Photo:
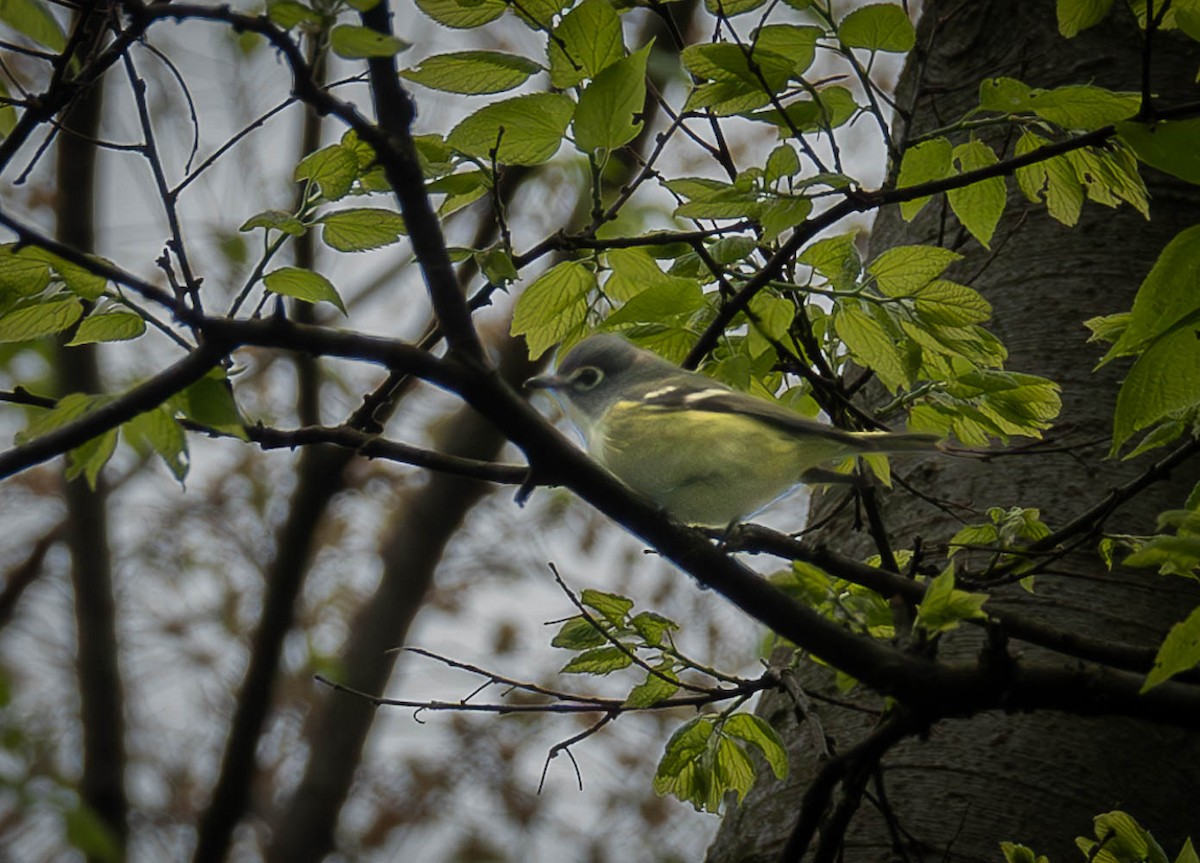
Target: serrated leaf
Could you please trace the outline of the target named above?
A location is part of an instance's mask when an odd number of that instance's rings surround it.
[[[905,370],[904,360],[894,338],[887,333],[879,323],[855,305],[846,303],[836,306],[833,318],[834,328],[855,362],[874,371],[889,390],[894,391],[908,383],[908,375]]]
[[[1050,216],[1064,225],[1073,226],[1078,222],[1085,196],[1083,188],[1070,161],[1060,156],[1017,169],[1016,176],[1019,187],[1028,200],[1036,203],[1045,202]],[[1015,154],[1019,156],[1031,152],[1049,142],[1026,130],[1016,144]]]
[[[964,187],[950,190],[947,195],[952,210],[966,229],[986,248],[990,248],[990,241],[1003,213],[1006,202],[1006,191],[1004,181],[1001,177],[991,177]],[[974,140],[954,148],[953,155],[961,174],[998,164],[998,158],[989,146],[981,141]]]
[[[734,17],[754,10],[762,6],[767,0],[704,0],[706,9],[710,14],[728,17]]]
[[[575,104],[566,96],[553,93],[535,93],[494,103],[465,118],[449,134],[446,141],[458,151],[490,162],[494,150],[497,162],[515,165],[534,165],[547,161],[557,152],[575,109]]]
[[[1029,848],[1023,845],[1006,842],[1001,842],[1000,845],[1006,863],[1049,863],[1046,857],[1037,855]]]
[[[92,395],[77,392],[67,394],[58,400],[54,407],[40,414],[35,414],[26,428],[15,436],[18,444],[26,443],[73,421],[109,402],[111,397],[104,395]]]
[[[867,272],[873,276],[880,292],[890,297],[910,296],[936,279],[953,263],[962,258],[960,254],[938,246],[920,245],[897,246],[880,254],[867,268]]]
[[[603,327],[610,329],[629,324],[644,324],[667,323],[680,318],[686,318],[705,305],[703,293],[696,280],[666,276],[663,281],[646,289],[633,297],[604,320]]]
[[[312,25],[319,25],[322,17],[314,10],[308,6],[296,0],[267,0],[266,9],[267,15],[273,23],[284,29],[288,30],[301,24]]]
[[[542,69],[538,64],[522,56],[492,51],[463,51],[430,56],[421,61],[418,66],[400,73],[406,79],[434,90],[471,95],[491,94],[507,91],[520,85]]]
[[[40,3],[35,0],[4,0],[0,5],[0,20],[36,42],[54,52],[61,52],[66,46],[66,38],[63,30],[57,19],[50,11],[48,4]]]
[[[51,268],[47,262],[33,258],[24,253],[17,253],[12,245],[0,246],[0,295],[32,296],[42,292],[49,285],[51,278]]]
[[[761,204],[755,218],[763,229],[762,242],[771,243],[783,232],[803,224],[811,213],[813,205],[810,199],[797,196],[780,196],[766,199]]]
[[[244,421],[238,409],[230,386],[222,369],[214,369],[171,399],[171,405],[186,417],[197,423],[235,436],[245,440]]]
[[[587,316],[589,296],[596,286],[596,275],[582,263],[569,261],[557,265],[538,278],[521,293],[514,308],[511,330],[512,335],[525,335],[531,358],[535,359],[581,326]]]
[[[593,79],[604,69],[624,57],[624,45],[620,19],[608,0],[586,0],[563,17],[548,41],[548,55],[551,83],[556,88],[565,89],[575,86],[586,79]]]
[[[119,435],[118,429],[113,428],[106,431],[96,437],[69,451],[65,475],[67,480],[73,480],[83,475],[90,488],[94,490],[100,473],[115,451]]]
[[[331,282],[323,276],[313,271],[294,267],[285,267],[273,271],[262,278],[267,289],[275,293],[312,303],[329,302],[339,309],[343,314],[347,314],[343,301]]]
[[[75,323],[83,315],[83,307],[78,299],[72,297],[61,299],[44,301],[11,311],[0,317],[0,343],[7,343],[28,341],[63,331]]]
[[[263,211],[252,216],[239,227],[239,231],[248,232],[258,228],[270,230],[277,230],[292,236],[300,236],[305,233],[306,227],[294,214],[279,210],[272,209]]]
[[[587,619],[581,616],[577,616],[569,619],[563,623],[558,632],[551,641],[551,646],[558,648],[573,650],[582,650],[603,645],[609,642],[603,632]]]
[[[723,113],[738,113],[754,121],[771,123],[779,128],[785,135],[835,129],[850,120],[860,109],[850,90],[839,86],[829,86],[817,91],[816,98],[803,98],[789,102],[782,113],[775,108],[747,113],[748,108],[733,108]],[[830,178],[842,175],[823,175]]]
[[[847,289],[856,283],[861,273],[862,265],[856,245],[857,232],[853,231],[848,233],[822,239],[808,246],[799,256],[798,261],[811,267],[823,276],[835,287]]]
[[[585,589],[582,593],[580,599],[583,604],[593,609],[615,626],[621,626],[625,624],[628,613],[634,606],[633,600],[623,596],[591,589]]]
[[[83,267],[70,262],[47,250],[34,246],[30,246],[23,249],[18,253],[19,257],[41,262],[49,265],[57,276],[71,292],[86,300],[96,300],[102,295],[107,285],[107,280],[104,276],[98,275]]]
[[[178,481],[182,483],[187,474],[189,466],[186,436],[178,421],[163,406],[138,415],[123,425],[122,429],[127,441],[136,448],[143,448],[157,453]]]
[[[785,178],[792,177],[800,171],[801,165],[799,158],[794,148],[790,145],[785,143],[775,148],[768,157],[765,164],[764,179],[768,185],[772,185]]]
[[[416,4],[424,14],[446,27],[457,29],[469,29],[479,27],[500,17],[508,7],[504,0],[416,0]]]
[[[333,52],[346,59],[358,59],[376,57],[390,57],[410,47],[410,43],[389,34],[382,33],[367,27],[355,25],[339,24],[334,27],[330,34],[330,47]]]
[[[640,118],[645,108],[646,78],[646,65],[653,42],[650,42],[630,56],[613,63],[600,72],[581,94],[574,115],[573,126],[576,148],[585,153],[593,153],[598,150],[610,151],[631,142],[642,129],[643,122]]]
[[[756,55],[759,50],[787,58],[791,65],[791,77],[801,76],[812,64],[815,58],[817,40],[824,34],[820,27],[783,24],[772,24],[761,27],[755,31],[752,43]]]
[[[655,647],[661,646],[668,632],[677,631],[680,627],[675,621],[653,612],[644,611],[637,614],[629,621],[629,625],[638,633],[646,644]]]
[[[331,248],[345,252],[359,252],[383,247],[396,242],[406,231],[404,218],[396,211],[379,208],[352,208],[327,213],[317,220],[322,226],[322,241]]]
[[[74,346],[89,343],[123,341],[134,339],[145,333],[146,325],[143,317],[131,312],[111,312],[103,314],[93,314],[83,320],[68,346]]]
[[[991,317],[992,307],[978,292],[966,286],[942,279],[938,279],[913,292],[918,313],[924,319],[932,322],[956,327],[985,321]]]
[[[300,161],[293,173],[293,180],[297,182],[308,180],[319,185],[322,194],[329,200],[337,200],[348,194],[359,172],[358,157],[354,151],[339,144],[335,144],[316,151]]]
[[[729,736],[739,738],[754,746],[760,751],[777,778],[784,779],[788,773],[788,760],[787,751],[782,739],[776,730],[761,717],[748,713],[735,713],[726,720],[722,727],[723,732]]]
[[[889,3],[881,3],[859,7],[846,16],[837,27],[838,38],[847,46],[887,52],[908,52],[915,46],[915,31],[906,11],[899,6]]]
[[[1122,561],[1123,565],[1135,567],[1157,566],[1165,574],[1192,575],[1200,565],[1200,536],[1180,536],[1160,535],[1152,538],[1142,544],[1140,548]]]
[[[1136,294],[1131,312],[1122,335],[1113,348],[1113,352],[1130,352],[1143,348],[1154,339],[1166,333],[1200,310],[1200,224],[1182,231],[1173,238],[1162,251]]]
[[[658,674],[648,672],[644,681],[633,688],[625,700],[625,706],[636,709],[647,708],[666,700],[675,694],[680,689],[679,684],[675,681],[671,661],[666,661],[657,667]]]
[[[1120,811],[1114,811],[1095,816],[1093,820],[1094,832],[1100,843],[1078,836],[1075,843],[1088,857],[1092,863],[1159,863],[1168,863],[1165,853],[1152,836],[1127,813]]]
[[[952,174],[954,148],[947,138],[936,138],[920,143],[904,152],[897,181],[897,189],[903,189],[946,178]],[[900,203],[901,217],[906,221],[911,221],[931,198],[923,197]]]
[[[1112,0],[1057,0],[1057,16],[1058,28],[1061,35],[1067,38],[1072,38],[1080,32],[1100,22],[1108,12],[1112,4]]]
[[[712,720],[706,717],[697,717],[677,729],[668,741],[657,768],[653,784],[655,792],[660,795],[671,794],[684,801],[692,803],[695,808],[702,809],[706,807],[710,797],[711,779],[711,769],[701,764],[708,751],[714,728]]]
[[[560,669],[560,673],[592,674],[602,676],[627,667],[632,664],[632,658],[628,652],[610,644],[610,645],[587,650],[574,657]]]
[[[956,589],[953,567],[949,567],[931,581],[926,589],[925,595],[917,609],[917,618],[914,625],[932,633],[940,633],[956,628],[963,620],[987,618],[981,607],[989,598],[987,594],[978,594]]]

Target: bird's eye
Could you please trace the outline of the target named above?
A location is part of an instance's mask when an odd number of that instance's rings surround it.
[[[603,378],[603,373],[597,368],[591,366],[582,368],[574,374],[571,382],[573,388],[579,391],[586,391],[593,388],[599,384]]]

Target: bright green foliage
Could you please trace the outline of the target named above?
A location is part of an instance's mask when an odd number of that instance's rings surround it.
[[[464,51],[426,57],[417,67],[399,73],[406,79],[435,90],[471,95],[503,92],[519,86],[542,68],[538,64],[521,56],[492,51]]]
[[[947,138],[934,138],[907,149],[903,155],[897,181],[897,188],[902,189],[920,185],[952,176],[954,148]],[[905,220],[911,221],[931,198],[921,197],[900,204],[900,211]]]
[[[1161,645],[1154,661],[1154,666],[1147,676],[1141,691],[1145,692],[1177,674],[1191,669],[1200,663],[1200,608],[1195,608],[1185,620],[1174,625]],[[1200,565],[1200,537],[1190,537],[1193,544],[1192,552],[1197,565]]]
[[[1127,813],[1118,810],[1098,815],[1094,819],[1095,840],[1085,837],[1076,837],[1076,846],[1095,863],[1169,863],[1165,853],[1148,831],[1143,828]]]
[[[307,180],[318,185],[323,196],[328,200],[338,200],[350,192],[354,180],[358,177],[360,168],[358,157],[354,150],[338,144],[318,150],[302,159],[293,173],[293,179],[298,182]]]
[[[974,550],[987,552],[989,564],[1007,565],[1012,563],[1025,561],[1025,567],[1034,563],[1013,552],[1050,535],[1049,528],[1042,522],[1040,511],[1035,508],[1011,507],[1007,509],[999,507],[990,507],[987,512],[988,522],[964,525],[950,540],[947,556],[953,558],[965,551],[969,557]],[[1018,565],[1017,572],[1024,567]]]
[[[243,232],[248,232],[261,227],[267,231],[276,230],[294,236],[301,236],[306,232],[307,228],[295,215],[278,210],[266,210],[249,218],[238,229]]]
[[[378,32],[366,27],[342,24],[334,27],[330,35],[330,47],[339,56],[350,59],[391,56],[410,47],[408,43],[394,36]]]
[[[961,188],[951,190],[946,194],[951,208],[967,230],[985,247],[989,247],[989,243],[1005,207],[1006,193],[1004,181],[999,177],[991,177]],[[977,139],[954,148],[953,159],[961,174],[986,168],[998,163],[998,158],[990,147]]]
[[[576,146],[582,152],[592,154],[598,151],[610,151],[632,141],[643,126],[642,120],[635,118],[643,112],[646,92],[645,77],[646,64],[652,45],[648,44],[628,57],[614,62],[601,71],[583,91],[575,110],[573,126]]]
[[[458,29],[467,29],[481,26],[500,17],[509,8],[503,0],[416,0],[417,7],[432,19],[445,26]]]
[[[167,408],[161,406],[137,416],[122,426],[126,441],[138,451],[157,453],[178,481],[183,482],[190,466],[186,437],[182,427]]]
[[[244,421],[233,397],[233,392],[223,370],[218,367],[170,399],[168,405],[175,411],[200,425],[237,437],[245,439]]]
[[[24,342],[61,332],[74,324],[83,315],[83,307],[79,300],[72,297],[63,297],[55,299],[22,305],[0,316],[0,343],[17,342]]]
[[[267,14],[273,23],[285,29],[289,29],[301,25],[312,27],[319,26],[321,22],[321,15],[308,6],[295,0],[268,0],[266,7]]]
[[[1134,433],[1162,420],[1175,412],[1186,410],[1200,402],[1200,342],[1194,336],[1194,325],[1200,318],[1200,225],[1183,231],[1168,244],[1138,291],[1132,312],[1123,331],[1105,358],[1141,353],[1119,391],[1113,431],[1114,453]]]
[[[466,155],[490,164],[493,158],[500,163],[516,165],[535,165],[549,160],[558,150],[576,106],[567,96],[550,93],[536,93],[494,103],[479,110],[459,123],[447,137],[447,144]]]
[[[406,231],[403,217],[396,211],[378,208],[354,208],[329,212],[315,220],[322,225],[322,240],[328,246],[341,252],[357,252],[378,248],[395,243]],[[330,299],[324,296],[318,299]]]
[[[312,303],[330,302],[346,315],[346,310],[340,296],[332,284],[327,278],[313,271],[294,267],[283,267],[266,274],[262,279],[266,288],[275,293]]]
[[[125,341],[137,338],[145,332],[146,326],[144,319],[138,314],[120,311],[108,311],[103,313],[90,315],[82,321],[68,345],[78,345],[97,342]]]
[[[764,756],[779,779],[787,774],[786,750],[776,732],[762,720],[749,714],[736,714],[726,719],[702,716],[692,720],[677,730],[668,742],[654,779],[654,788],[658,794],[671,794],[702,811],[718,813],[727,793],[734,792],[739,803],[751,788],[756,776],[756,770],[747,750],[747,743]]]
[[[1048,90],[1031,87],[1013,78],[992,78],[982,82],[980,88],[980,106],[982,110],[1012,115],[1032,115],[1066,129],[1090,131],[1128,119],[1138,112],[1141,97],[1135,93],[1119,93],[1088,85],[1071,85]]]
[[[907,13],[901,6],[889,3],[881,3],[859,7],[846,16],[838,26],[838,36],[846,46],[890,52],[907,52],[914,47],[916,38],[915,31]]]
[[[1006,863],[1049,863],[1049,860],[1043,855],[1037,855],[1029,848],[1025,846],[1009,842],[1002,842],[1000,845]]]
[[[558,264],[527,286],[520,296],[514,309],[511,331],[514,335],[524,335],[531,355],[534,359],[567,337],[579,339],[589,306],[588,297],[596,285],[595,273],[581,263],[568,261]]]
[[[553,37],[547,41],[551,84],[560,89],[572,87],[587,79],[593,79],[604,69],[624,57],[624,46],[619,17],[608,0],[586,0],[565,15],[553,32]]]
[[[918,606],[915,626],[931,634],[942,633],[958,627],[962,621],[972,619],[986,619],[987,615],[981,608],[988,598],[988,594],[972,593],[955,588],[954,569],[952,565],[928,583],[924,598]]]

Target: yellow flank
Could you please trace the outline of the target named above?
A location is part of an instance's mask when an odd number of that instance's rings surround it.
[[[850,442],[819,438],[800,441],[793,434],[750,417],[732,413],[688,410],[686,422],[681,421],[680,410],[646,405],[637,401],[623,400],[612,406],[603,423],[592,427],[588,445],[593,456],[628,485],[651,498],[687,524],[725,528],[731,511],[743,516],[756,512],[800,482],[801,475],[811,468],[854,454],[859,449]],[[786,473],[756,470],[763,463],[792,466]],[[703,453],[700,464],[687,454]],[[625,446],[626,441],[637,441],[636,447]]]

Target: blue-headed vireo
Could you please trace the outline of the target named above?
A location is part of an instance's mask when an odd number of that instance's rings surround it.
[[[556,374],[529,378],[526,387],[550,389],[560,396],[569,417],[584,435],[590,455],[635,490],[652,499],[679,520],[692,525],[721,528],[758,511],[803,481],[829,482],[833,473],[818,466],[859,454],[933,450],[937,437],[923,434],[883,432],[848,432],[808,419],[767,400],[739,392],[701,374],[686,371],[614,334],[587,337],[560,360]]]

